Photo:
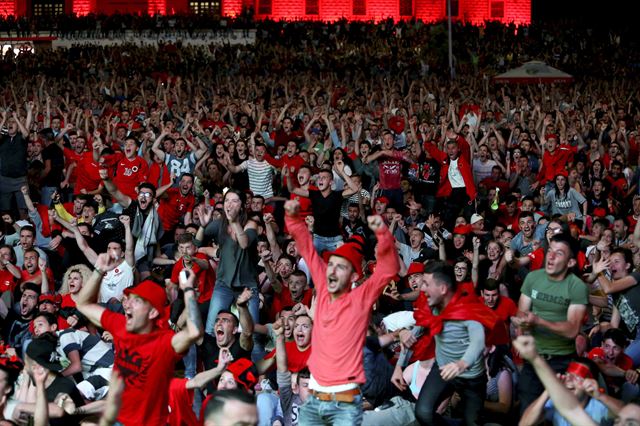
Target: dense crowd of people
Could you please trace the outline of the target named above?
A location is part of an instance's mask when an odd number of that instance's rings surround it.
[[[132,424],[387,425],[498,424],[630,424],[640,418],[640,286],[640,176],[638,62],[637,40],[628,30],[544,25],[455,25],[456,79],[448,78],[443,24],[259,22],[255,45],[200,48],[169,44],[157,46],[80,47],[16,55],[10,50],[0,59],[0,323],[0,406],[4,420],[18,424]],[[564,85],[497,86],[491,81],[496,72],[538,58],[574,74],[575,83]]]

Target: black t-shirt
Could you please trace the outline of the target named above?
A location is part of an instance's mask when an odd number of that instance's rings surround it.
[[[49,187],[58,187],[63,180],[64,156],[62,149],[55,143],[52,143],[42,151],[42,157],[46,166],[46,161],[49,160],[51,164],[51,168],[49,172],[42,180],[42,186]]]
[[[58,395],[61,393],[68,394],[78,408],[84,405],[84,401],[74,382],[69,378],[61,376],[57,376],[51,384],[46,388],[45,392],[48,402],[53,403]],[[50,423],[52,426],[63,425],[79,425],[81,418],[77,416],[66,416],[56,419],[50,419]]]
[[[311,200],[313,216],[315,221],[313,228],[315,234],[325,237],[335,237],[340,235],[340,228],[339,223],[341,208],[343,201],[342,193],[338,191],[332,191],[325,199],[319,190],[309,190],[309,199]]]
[[[5,177],[17,178],[26,176],[27,166],[27,141],[20,132],[12,137],[8,135],[5,135],[0,138],[0,156],[2,160],[0,163],[0,174]]]
[[[203,361],[204,369],[209,370],[217,367],[219,358],[220,348],[217,344],[216,338],[206,333],[205,332],[202,344],[199,347],[199,356]],[[234,361],[243,358],[251,360],[251,351],[246,351],[240,344],[240,333],[236,334],[234,342],[229,349],[229,351],[232,356]],[[207,388],[210,393],[214,391],[213,384],[210,384]]]
[[[425,195],[435,195],[438,189],[440,180],[440,165],[434,158],[427,158],[425,154],[422,153],[418,162],[415,163],[410,166],[408,172],[408,177],[412,184],[414,189],[414,193],[419,193]]]
[[[615,304],[620,314],[621,320],[621,328],[627,332],[629,337],[633,339],[635,338],[640,324],[640,284],[640,272],[634,272],[630,275],[637,281],[635,285],[619,293],[615,297]]]

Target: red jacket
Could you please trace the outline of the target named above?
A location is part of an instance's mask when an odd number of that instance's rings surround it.
[[[568,148],[559,146],[552,154],[548,151],[545,151],[542,158],[542,164],[539,172],[537,178],[541,185],[544,185],[548,182],[554,182],[556,176],[561,172],[565,170],[570,158],[573,153]]]
[[[452,191],[452,188],[448,178],[448,170],[450,162],[448,154],[440,150],[432,143],[424,143],[424,149],[429,153],[432,158],[441,163],[440,178],[440,186],[436,195],[438,197],[446,197],[450,195]],[[462,151],[458,158],[458,167],[465,183],[466,192],[471,201],[475,199],[477,193],[473,177],[472,168],[468,159],[463,154],[462,156]]]

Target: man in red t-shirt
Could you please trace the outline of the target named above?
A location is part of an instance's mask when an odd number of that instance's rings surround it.
[[[611,328],[604,333],[603,339],[600,347],[595,348],[590,351],[587,356],[597,364],[606,381],[607,385],[616,397],[621,397],[626,401],[639,395],[640,390],[637,384],[639,376],[638,372],[633,367],[633,362],[632,358],[625,354],[624,350],[627,345],[627,339],[624,333],[619,329]]]
[[[271,312],[271,318],[275,318],[277,314],[285,307],[290,306],[294,306],[300,303],[310,308],[313,294],[312,289],[308,288],[307,278],[305,272],[300,270],[293,270],[290,274],[283,282],[278,282],[279,280],[272,281],[272,285],[275,292]],[[282,261],[291,263],[289,255],[279,258],[278,263]],[[296,264],[294,260],[291,269]]]
[[[158,212],[165,231],[172,231],[181,219],[184,224],[190,224],[192,212],[195,204],[195,199],[193,191],[194,176],[188,172],[181,175],[178,187],[171,187],[172,183],[158,189],[156,196],[160,201]]]
[[[25,250],[24,255],[24,265],[21,274],[20,283],[31,282],[41,286],[41,291],[43,294],[52,291],[54,286],[54,279],[53,274],[50,268],[47,268],[45,260],[40,258],[39,253],[33,248]]]
[[[116,160],[116,165],[115,174],[113,181],[121,192],[131,198],[135,199],[137,195],[136,189],[139,183],[147,180],[149,169],[147,162],[141,157],[137,155],[138,146],[135,138],[131,137],[126,137],[124,144],[124,153],[116,154],[107,161]]]
[[[64,188],[68,186],[72,188],[74,187],[76,182],[78,173],[77,166],[83,157],[86,150],[86,141],[85,137],[72,131],[68,133],[70,139],[71,149],[65,147],[63,150],[65,165],[65,178],[61,184],[61,187]]]
[[[510,318],[516,315],[518,310],[517,306],[510,298],[500,295],[498,283],[492,279],[488,279],[485,283],[484,287],[482,291],[482,296],[484,304],[492,310],[499,318],[491,334],[488,344],[501,345],[509,345],[511,341],[510,334]]]
[[[295,373],[307,367],[308,360],[311,353],[311,340],[313,325],[312,319],[306,313],[295,316],[294,327],[293,334],[294,340],[289,342],[285,342],[285,347],[287,356],[288,368],[290,372]],[[271,369],[275,365],[276,357],[276,351],[275,349],[266,355],[264,359],[257,364],[259,374],[263,374]],[[282,319],[273,324],[275,329],[277,323],[284,325]]]
[[[193,242],[193,235],[186,233],[177,239],[178,251],[181,256],[174,265],[171,276],[171,283],[176,286],[179,281],[179,273],[185,269],[189,269],[196,274],[197,294],[197,300],[199,304],[203,304],[207,302],[211,299],[215,279],[214,274],[209,264],[207,256],[202,253],[197,253],[197,249]],[[208,305],[201,313],[208,313]]]
[[[12,247],[8,245],[2,245],[0,248],[0,293],[7,291],[13,292],[17,283],[21,276],[21,270],[12,263],[15,259]]]
[[[383,195],[387,197],[390,201],[392,206],[398,209],[403,208],[403,195],[401,187],[402,175],[402,161],[412,162],[411,156],[403,152],[393,149],[394,145],[394,138],[390,131],[383,132],[383,144],[382,149],[369,155],[367,162],[371,162],[379,158],[378,162],[380,179],[379,183]]]
[[[299,169],[305,164],[305,160],[298,154],[298,147],[295,140],[289,140],[286,145],[286,149],[284,155],[278,159],[274,158],[268,154],[265,155],[265,158],[272,166],[283,169],[288,169],[288,174],[284,175],[283,172],[283,185],[287,185],[287,180],[292,179],[293,186],[297,186],[297,182],[293,179],[291,177],[297,176]]]
[[[293,193],[293,188],[297,187],[307,191],[312,190],[317,190],[317,187],[310,184],[310,181],[312,174],[311,168],[306,164],[299,167],[297,174],[297,184],[294,184],[293,179],[289,177],[296,176],[296,175],[291,174],[288,168],[282,169],[283,178],[286,178],[287,187],[290,193],[290,199],[299,201],[300,206],[300,215],[303,219],[312,214],[312,207],[310,197],[303,197]]]
[[[104,147],[99,137],[99,133],[95,133],[93,145],[93,150],[84,152],[76,161],[76,166],[75,170],[76,178],[76,182],[74,188],[74,195],[82,193],[94,194],[102,191],[102,183],[99,172],[100,169],[101,153]]]
[[[112,334],[116,356],[114,366],[125,381],[125,386],[122,396],[122,404],[117,420],[124,425],[136,425],[165,426],[168,418],[169,388],[176,361],[197,341],[203,336],[203,327],[196,300],[194,287],[196,274],[187,269],[180,279],[180,287],[183,292],[187,315],[186,325],[181,332],[176,333],[166,328],[165,312],[167,300],[165,290],[154,282],[147,280],[124,291],[127,298],[123,301],[124,315],[112,312],[96,303],[100,285],[105,273],[117,266],[118,262],[106,253],[98,255],[93,273],[83,286],[77,301],[77,309],[95,325],[103,328]]]

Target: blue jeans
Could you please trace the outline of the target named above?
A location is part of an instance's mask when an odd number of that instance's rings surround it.
[[[41,190],[41,203],[46,206],[48,207],[50,206],[53,193],[57,190],[57,187],[42,187]]]
[[[274,420],[278,417],[283,418],[283,413],[278,395],[272,392],[262,392],[257,394],[256,399],[256,404],[258,411],[259,422],[257,426],[271,426]]]
[[[332,251],[336,250],[343,241],[342,236],[339,235],[334,237],[326,237],[315,234],[313,234],[313,241],[314,247],[319,254],[321,254],[325,251]]]
[[[363,420],[362,397],[359,395],[355,395],[353,403],[349,403],[333,401],[321,401],[311,394],[300,408],[300,425],[311,426],[321,425],[342,426],[346,426],[361,425]]]
[[[241,292],[233,290],[229,287],[219,283],[216,283],[209,307],[205,328],[206,333],[213,335],[216,318],[219,311],[229,309]],[[258,290],[254,288],[252,291],[252,296],[249,302],[249,310],[254,323],[259,324],[259,299]],[[259,359],[264,356],[264,349],[258,343],[254,333],[254,344],[252,352],[252,358],[255,363]]]
[[[634,367],[640,366],[640,328],[639,326],[637,332],[636,337],[625,350],[625,354],[632,358]]]

